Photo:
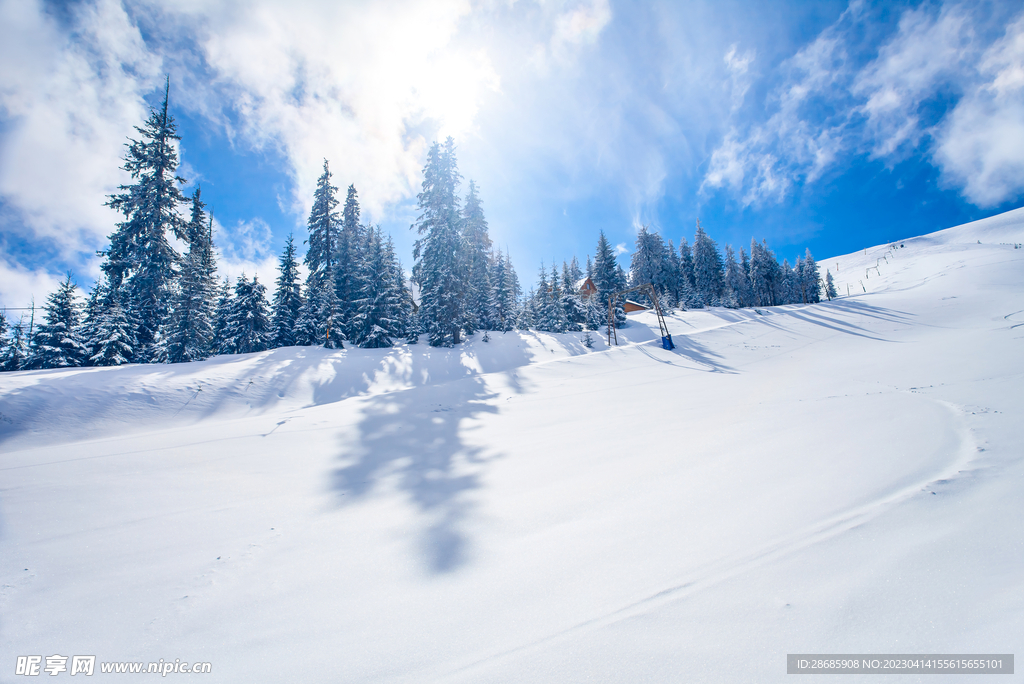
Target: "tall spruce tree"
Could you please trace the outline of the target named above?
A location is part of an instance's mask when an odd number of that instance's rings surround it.
[[[571,265],[563,262],[562,283],[562,297],[561,301],[566,321],[566,330],[574,332],[582,331],[586,323],[586,310],[578,292],[577,284],[582,278],[578,263],[574,257]]]
[[[309,270],[307,284],[311,282],[334,284],[338,254],[338,243],[340,218],[336,210],[339,203],[336,196],[338,188],[330,184],[332,175],[329,169],[329,163],[325,158],[322,173],[318,179],[310,214],[307,220],[309,234],[307,252],[305,256],[305,262]]]
[[[724,276],[721,258],[716,244],[704,231],[698,219],[693,251],[693,265],[694,287],[697,295],[705,306],[717,306],[721,304],[724,288]]]
[[[211,354],[224,354],[229,353],[227,345],[227,333],[232,305],[232,291],[229,281],[226,276],[217,290],[218,297],[214,312],[214,336],[211,348]]]
[[[519,316],[519,299],[521,292],[519,281],[510,260],[499,250],[494,260],[495,281],[494,286],[494,296],[496,311],[496,329],[506,332],[515,329],[517,320]]]
[[[829,270],[826,271],[825,285],[824,289],[826,298],[830,301],[838,296],[833,279]]]
[[[211,355],[214,338],[214,309],[217,292],[216,261],[212,240],[212,216],[208,221],[201,198],[201,190],[198,186],[192,194],[191,219],[186,228],[189,250],[182,262],[177,291],[173,299],[173,305],[162,343],[162,360],[172,363],[177,363],[203,360]]]
[[[250,282],[243,273],[236,282],[225,334],[225,353],[241,354],[264,351],[269,348],[273,333],[269,317],[265,286],[258,282],[257,276]]]
[[[133,334],[133,328],[121,304],[119,291],[107,292],[106,301],[96,317],[90,350],[89,364],[95,366],[110,366],[128,364],[133,357],[135,341]]]
[[[142,138],[138,140],[130,139],[122,168],[132,176],[133,184],[119,186],[120,192],[110,196],[107,205],[123,214],[124,218],[110,238],[110,248],[99,253],[104,259],[102,267],[112,290],[125,290],[122,300],[128,311],[128,316],[137,326],[134,334],[138,347],[135,351],[137,360],[151,361],[156,351],[160,328],[168,312],[179,256],[167,240],[167,230],[182,240],[186,238],[186,224],[178,209],[187,202],[178,187],[186,181],[176,175],[179,160],[173,143],[179,139],[174,120],[168,113],[169,79],[160,111],[152,110],[143,127],[136,127]]]
[[[357,312],[353,321],[354,340],[357,345],[366,348],[381,348],[393,346],[393,339],[404,334],[408,326],[407,295],[402,286],[403,280],[395,279],[396,261],[390,240],[385,240],[379,228],[369,230],[363,251],[364,258],[358,278],[359,290],[356,301]]]
[[[747,299],[748,282],[736,257],[733,249],[730,245],[726,245],[725,250],[726,254],[725,267],[725,286],[723,300],[723,305],[732,308],[744,307]]]
[[[273,347],[284,347],[296,345],[296,326],[302,304],[301,289],[293,235],[289,235],[279,263],[279,272],[272,307],[272,317],[274,333]]]
[[[637,236],[636,247],[631,258],[629,277],[630,286],[642,285],[648,283],[653,284],[656,292],[660,296],[668,295],[670,288],[669,260],[666,245],[658,233],[650,231],[647,226],[641,226]],[[637,293],[638,300],[648,305],[654,306],[645,292]]]
[[[57,290],[49,295],[45,307],[45,322],[37,327],[32,338],[32,347],[31,354],[25,366],[26,369],[38,369],[76,367],[84,365],[87,357],[87,349],[80,337],[81,312],[80,304],[77,300],[77,288],[69,273],[65,280],[59,284]]]
[[[468,290],[468,300],[466,308],[466,330],[496,330],[496,305],[495,296],[492,286],[492,266],[490,256],[492,245],[488,232],[488,226],[475,182],[471,179],[462,214],[462,231],[465,243]]]
[[[413,273],[420,287],[420,302],[419,319],[429,338],[430,345],[448,347],[461,342],[462,328],[466,320],[466,300],[467,278],[464,242],[462,238],[458,188],[461,178],[457,167],[454,140],[449,136],[443,147],[435,142],[428,153],[421,193],[417,195],[420,214],[414,226],[420,236],[416,241],[414,249],[415,264]]]
[[[326,159],[323,173],[318,181],[308,222],[309,236],[305,262],[309,268],[306,284],[305,298],[297,323],[297,343],[307,345],[321,345],[327,348],[343,348],[343,341],[346,337],[344,316],[337,292],[337,263],[340,219],[336,210],[338,203],[336,196],[337,188],[330,183],[331,175]]]
[[[804,264],[804,268],[802,276],[802,289],[805,295],[805,301],[809,303],[819,303],[821,300],[821,286],[819,268],[808,247],[805,252]]]
[[[0,371],[4,370],[3,365],[3,360],[6,356],[10,341],[10,326],[6,316],[6,311],[0,311]]]
[[[593,274],[592,279],[598,290],[598,299],[603,309],[607,311],[609,299],[613,294],[626,288],[626,278],[621,268],[618,264],[613,250],[602,230],[600,233],[593,265]],[[626,323],[625,313],[621,302],[621,298],[617,298],[613,314],[615,327],[621,327]]]
[[[361,288],[360,275],[363,257],[362,251],[363,245],[367,242],[369,229],[364,228],[360,222],[361,211],[355,186],[350,183],[342,212],[342,216],[337,245],[336,287],[341,325],[348,339],[352,339],[355,334],[353,319],[359,309],[356,301],[359,297]]]
[[[25,328],[24,319],[22,318],[10,328],[10,337],[4,340],[5,344],[0,349],[0,371],[15,371],[20,370],[26,366],[29,356],[28,335]]]
[[[779,303],[778,294],[779,287],[782,276],[780,267],[775,256],[767,246],[763,239],[760,244],[752,239],[751,246],[750,269],[750,281],[754,306],[773,306]]]
[[[784,259],[781,269],[780,294],[775,300],[780,304],[788,304],[801,301],[801,297],[799,287],[799,279],[796,268],[790,266],[788,259]],[[802,268],[802,264],[798,263],[798,266]]]

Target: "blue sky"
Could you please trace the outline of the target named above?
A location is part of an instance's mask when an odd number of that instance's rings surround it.
[[[721,246],[765,238],[781,257],[795,258],[807,246],[820,258],[981,218],[1021,205],[1024,194],[1024,9],[1017,2],[667,2],[454,0],[359,2],[211,1],[150,2],[0,0],[0,307],[40,302],[68,269],[87,287],[98,273],[98,257],[117,218],[102,202],[126,177],[119,168],[125,140],[161,97],[165,74],[171,79],[171,109],[179,124],[183,177],[200,184],[215,213],[222,274],[235,277],[243,270],[271,283],[282,244],[291,231],[302,240],[313,187],[326,157],[340,189],[356,184],[366,218],[393,234],[405,267],[410,269],[415,204],[425,152],[431,141],[453,135],[463,176],[477,180],[495,243],[509,250],[522,281],[532,283],[540,263],[591,254],[601,229],[621,250],[626,265],[639,225],[650,225],[675,242],[692,236],[697,218]]]

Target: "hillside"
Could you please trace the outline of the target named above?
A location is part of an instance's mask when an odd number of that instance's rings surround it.
[[[416,345],[387,350],[292,348],[190,364],[0,373],[0,646],[11,669],[16,655],[95,654],[100,661],[212,662],[210,681],[395,682],[769,682],[786,680],[786,653],[1015,653],[1024,641],[1024,391],[1024,248],[1024,209],[982,221],[822,261],[843,296],[833,302],[738,311],[719,309],[673,313],[668,322],[678,349],[662,350],[653,315],[634,315],[611,350],[597,333],[592,351],[581,344],[582,334],[508,333],[446,349]]]

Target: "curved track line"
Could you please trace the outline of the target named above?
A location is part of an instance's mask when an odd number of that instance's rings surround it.
[[[977,453],[977,447],[967,427],[964,412],[950,402],[933,399],[953,414],[960,440],[956,459],[932,475],[872,501],[835,515],[778,539],[745,556],[729,558],[714,562],[695,572],[695,578],[663,589],[612,611],[583,621],[557,632],[499,653],[488,656],[448,672],[447,675],[456,675],[490,662],[552,643],[582,630],[597,629],[644,614],[767,564],[814,545],[834,538],[866,523],[925,489],[933,483],[952,479],[969,465]]]

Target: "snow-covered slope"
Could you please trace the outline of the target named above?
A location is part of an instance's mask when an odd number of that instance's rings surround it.
[[[183,365],[0,374],[0,681],[13,680],[16,655],[96,655],[99,661],[208,661],[211,681],[396,682],[721,682],[784,681],[787,653],[1014,653],[1024,640],[1024,391],[1024,248],[1024,211],[1017,212],[819,263],[833,271],[844,297],[821,305],[676,313],[668,319],[678,349],[661,350],[650,314],[635,315],[611,350],[597,334],[591,351],[578,335],[506,334],[443,351],[420,345],[387,350],[290,349]]]

